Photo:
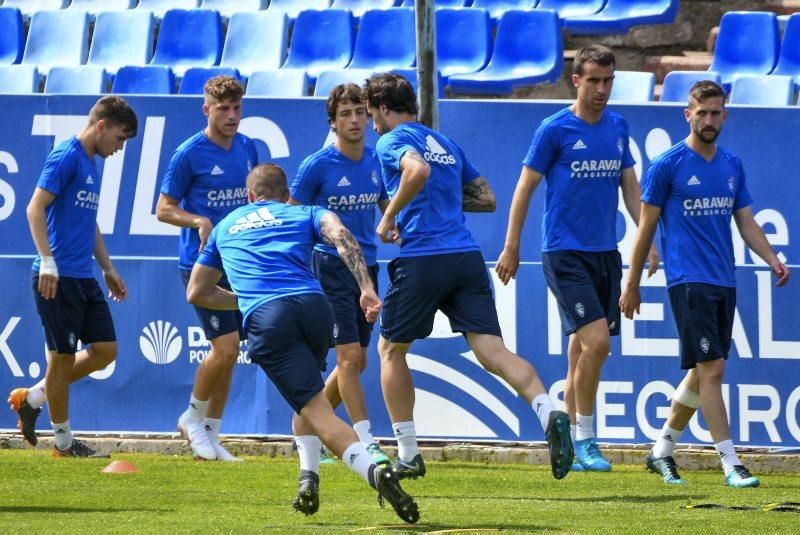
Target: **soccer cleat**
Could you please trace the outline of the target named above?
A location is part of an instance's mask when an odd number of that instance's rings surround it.
[[[418,507],[413,498],[406,493],[400,486],[399,475],[395,469],[386,463],[382,465],[377,465],[373,472],[376,489],[378,492],[378,501],[382,508],[384,500],[390,503],[399,517],[404,521],[412,524],[417,522],[420,516]]]
[[[760,484],[760,480],[751,474],[749,470],[744,465],[735,465],[732,472],[726,476],[724,485],[735,488],[743,488],[758,487]]]
[[[232,454],[223,446],[219,442],[211,441],[211,444],[216,454],[216,458],[218,461],[233,462],[243,462],[244,459],[237,457]]]
[[[307,516],[312,515],[318,511],[319,507],[319,475],[309,470],[301,470],[297,494],[293,502],[293,506],[295,510],[304,514]]]
[[[585,471],[583,467],[579,462],[575,461],[574,460],[571,466],[570,471],[575,472],[581,472]]]
[[[217,459],[217,454],[215,449],[211,443],[202,420],[197,420],[190,417],[187,412],[183,412],[179,418],[177,426],[178,432],[185,436],[189,444],[194,460],[213,460]]]
[[[377,443],[372,443],[366,447],[367,450],[372,460],[376,464],[388,464],[390,461],[389,457],[382,450]]]
[[[63,450],[60,450],[54,446],[51,452],[51,457],[58,458],[76,457],[81,458],[110,458],[109,454],[98,453],[83,442],[79,440],[73,440],[72,445]]]
[[[36,446],[38,442],[35,430],[36,420],[41,412],[41,408],[34,409],[26,400],[28,392],[28,388],[18,388],[11,391],[7,400],[11,409],[17,412],[18,416],[17,428],[21,430],[24,438],[30,445]]]
[[[646,466],[649,470],[662,476],[664,483],[679,485],[683,485],[687,483],[686,480],[682,479],[678,473],[677,466],[673,457],[669,456],[658,458],[654,457],[651,452],[647,457],[646,462]]]
[[[333,464],[337,462],[336,458],[330,455],[323,446],[320,449],[320,464]]]
[[[579,440],[575,442],[575,456],[586,471],[611,471],[611,464],[604,457],[600,451],[594,438]]]
[[[398,457],[392,467],[399,479],[403,479],[410,478],[415,479],[419,477],[424,477],[426,473],[425,465],[421,454],[417,454],[411,461],[404,461]]]
[[[568,474],[572,466],[574,455],[573,445],[570,433],[570,421],[568,415],[562,411],[552,411],[550,415],[547,427],[545,433],[547,440],[550,458],[552,475],[557,479],[562,479]]]

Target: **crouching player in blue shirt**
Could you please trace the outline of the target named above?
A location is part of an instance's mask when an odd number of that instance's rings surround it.
[[[311,257],[315,243],[324,242],[335,247],[339,256],[355,278],[361,291],[360,306],[368,320],[375,321],[381,307],[358,243],[335,214],[319,207],[286,205],[289,193],[284,171],[273,163],[255,167],[247,176],[247,193],[250,204],[235,210],[215,226],[191,273],[187,288],[187,299],[194,305],[219,310],[241,310],[252,361],[259,364],[295,412],[292,424],[296,436],[315,435],[352,470],[378,491],[381,500],[388,500],[403,521],[414,523],[419,519],[417,504],[402,490],[395,470],[387,464],[376,465],[353,429],[336,415],[324,393],[321,373],[330,344],[334,321],[331,307],[311,269]],[[293,507],[307,515],[314,514],[319,508],[319,473],[308,471],[302,475]],[[232,291],[216,285],[226,273]]]
[[[639,286],[645,255],[652,241],[656,226],[660,223],[668,292],[680,342],[681,369],[689,370],[673,396],[670,416],[646,462],[649,469],[661,475],[667,484],[683,484],[672,455],[677,441],[697,409],[701,407],[725,473],[725,484],[734,488],[755,487],[761,483],[743,464],[735,452],[722,393],[724,369],[731,345],[736,299],[736,280],[731,228],[732,216],[746,245],[766,262],[778,278],[777,287],[788,282],[789,270],[778,258],[754,218],[742,164],[736,155],[715,144],[727,115],[723,88],[711,81],[700,81],[690,89],[688,108],[683,112],[690,127],[689,136],[655,159],[644,176],[640,223],[632,254],[629,279],[620,299],[620,308],[628,319],[639,312],[640,298]]]

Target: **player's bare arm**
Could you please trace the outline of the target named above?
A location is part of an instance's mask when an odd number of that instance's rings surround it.
[[[523,228],[532,196],[543,178],[543,174],[524,165],[515,189],[509,213],[509,218],[504,248],[497,262],[495,270],[503,284],[507,284],[511,279],[515,278],[519,263],[521,233]]]
[[[396,226],[396,216],[423,188],[431,172],[429,164],[414,150],[408,150],[400,160],[401,179],[398,189],[386,208],[376,230],[382,242],[387,243],[395,242],[400,238],[399,231]]]
[[[780,260],[769,243],[762,229],[755,220],[750,206],[737,210],[733,215],[738,229],[747,246],[766,262],[768,263],[778,279],[776,283],[778,287],[785,285],[788,281],[789,277],[789,268],[784,264]]]
[[[159,221],[180,227],[198,229],[200,241],[199,251],[202,251],[213,228],[211,221],[206,217],[191,213],[181,209],[177,200],[165,194],[161,193],[159,196],[156,208],[156,216]]]
[[[222,276],[222,272],[217,269],[197,263],[193,267],[187,287],[187,301],[193,305],[216,310],[238,310],[237,296],[231,291],[220,288],[217,284]]]
[[[641,200],[642,190],[633,167],[622,170],[621,177],[621,186],[624,203],[627,211],[635,223],[639,225],[641,209]],[[660,257],[654,244],[652,243],[647,255],[648,267],[648,278],[655,274],[658,269],[660,262]]]
[[[116,302],[120,302],[128,298],[128,293],[127,289],[122,278],[114,267],[106,247],[98,225],[96,223],[95,228],[95,236],[93,252],[94,256],[101,268],[105,282],[109,290],[108,297]]]
[[[652,247],[653,237],[662,211],[660,207],[642,202],[637,232],[634,243],[627,282],[622,292],[619,303],[621,311],[628,319],[632,319],[635,311],[638,315],[641,301],[639,290],[642,272],[644,267],[645,259]]]
[[[26,211],[32,238],[41,260],[38,283],[38,290],[44,299],[53,299],[56,295],[57,290],[58,272],[48,240],[46,217],[46,209],[56,198],[54,194],[44,189],[36,187]]]
[[[481,176],[463,186],[462,191],[462,210],[465,212],[494,212],[496,209],[496,199],[493,191],[489,185],[487,179]]]

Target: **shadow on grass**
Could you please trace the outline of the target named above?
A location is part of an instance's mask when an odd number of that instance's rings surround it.
[[[8,505],[0,505],[0,513],[101,513],[139,512],[170,513],[176,511],[173,509],[137,508],[136,507],[128,508],[107,508],[85,507],[42,506]]]
[[[558,532],[564,530],[550,526],[529,525],[509,523],[499,524],[483,524],[474,526],[454,525],[424,523],[415,525],[406,524],[386,525],[380,525],[350,529],[347,531],[354,532],[363,532],[368,533],[372,531],[383,532],[412,533],[442,533],[449,532],[478,533],[511,531],[518,532],[533,532],[554,531]]]
[[[552,501],[575,502],[617,502],[640,503],[654,503],[661,502],[665,503],[674,501],[685,502],[692,500],[701,500],[710,497],[706,494],[648,495],[639,495],[635,496],[625,495],[582,497],[538,497],[534,495],[522,496],[473,496],[460,494],[451,496],[414,494],[416,499],[424,498],[428,499],[451,500],[514,501]]]

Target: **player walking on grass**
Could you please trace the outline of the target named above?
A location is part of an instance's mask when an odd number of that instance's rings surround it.
[[[621,258],[617,249],[616,218],[620,186],[627,211],[638,223],[640,187],[633,167],[634,161],[630,153],[627,122],[623,117],[605,109],[614,80],[615,57],[607,47],[592,45],[579,51],[575,58],[572,80],[578,92],[575,103],[542,121],[533,137],[511,204],[505,245],[496,265],[496,272],[504,284],[515,277],[519,265],[521,235],[531,197],[544,177],[547,184],[543,223],[542,260],[546,282],[558,301],[563,332],[570,337],[568,349],[568,367],[564,397],[574,425],[575,470],[609,471],[612,467],[597,447],[594,430],[595,401],[602,367],[610,351],[610,336],[618,336],[620,327],[619,299],[621,275]],[[654,248],[650,254],[650,275],[658,268],[658,257]]]
[[[660,223],[668,292],[680,340],[681,368],[689,371],[673,395],[670,415],[647,460],[647,467],[662,476],[666,483],[682,484],[673,456],[674,447],[697,408],[701,406],[725,473],[725,485],[738,488],[759,486],[760,482],[742,463],[734,449],[722,393],[725,363],[730,350],[736,300],[736,285],[731,226],[732,217],[746,245],[767,263],[778,278],[776,286],[783,286],[789,279],[789,269],[779,260],[753,216],[743,167],[739,157],[715,143],[727,117],[724,89],[712,81],[700,81],[692,87],[684,114],[690,128],[689,136],[655,159],[644,175],[640,223],[632,253],[630,275],[620,301],[622,312],[629,318],[639,311],[640,299],[639,285],[645,255],[651,244],[656,227]]]
[[[360,307],[368,321],[374,321],[382,306],[357,242],[334,213],[320,207],[287,205],[289,193],[283,169],[267,163],[254,168],[247,179],[249,205],[235,210],[215,227],[192,272],[186,295],[191,303],[214,310],[242,310],[252,361],[259,364],[295,412],[292,423],[294,433],[307,443],[319,440],[379,493],[379,500],[388,500],[403,521],[414,523],[419,519],[417,504],[402,490],[395,470],[388,464],[376,465],[355,431],[335,414],[325,394],[321,374],[330,345],[334,319],[333,311],[310,267],[313,247],[321,240],[336,249],[339,257],[357,282],[360,292]],[[303,470],[294,508],[308,515],[314,514],[319,508],[319,471]],[[217,286],[223,274],[227,273],[233,291]],[[312,449],[307,456],[318,461],[318,449]]]
[[[384,208],[389,203],[380,176],[380,165],[373,148],[365,146],[364,137],[368,120],[362,88],[355,84],[343,84],[332,88],[326,104],[329,124],[336,135],[335,142],[309,156],[303,161],[291,186],[289,204],[317,205],[335,212],[348,230],[354,235],[364,255],[371,281],[377,292],[377,249],[374,233],[377,206]],[[343,401],[354,429],[377,464],[389,463],[389,459],[374,440],[359,376],[367,366],[367,352],[374,323],[368,321],[359,305],[360,291],[357,283],[334,246],[322,243],[315,246],[312,263],[314,272],[334,310],[333,342],[338,363],[325,382],[325,394],[333,407]],[[302,437],[295,437],[301,455],[320,449],[318,443],[306,444]]]
[[[254,141],[238,132],[242,109],[243,87],[234,77],[218,76],[205,83],[203,111],[208,120],[206,128],[188,139],[175,150],[164,178],[157,206],[157,216],[160,221],[181,227],[179,271],[183,284],[187,284],[192,267],[199,253],[204,247],[213,226],[232,210],[247,203],[245,181],[248,172],[258,162]],[[238,461],[219,443],[219,432],[235,365],[239,355],[241,338],[243,334],[240,312],[208,310],[196,306],[195,310],[212,349],[198,367],[188,407],[178,420],[178,430],[187,437],[194,457],[201,460]],[[228,285],[223,276],[221,286]]]
[[[36,446],[35,424],[43,404],[47,400],[54,437],[53,457],[109,457],[97,453],[81,441],[73,439],[68,412],[70,384],[97,370],[101,370],[115,360],[117,353],[116,335],[109,308],[93,272],[92,254],[98,260],[111,300],[118,302],[126,299],[128,294],[125,284],[113,265],[96,222],[101,183],[101,176],[94,161],[95,155],[105,159],[123,148],[125,141],[137,135],[138,122],[133,109],[121,97],[105,96],[90,109],[88,124],[82,132],[55,146],[46,162],[26,211],[33,239],[38,254],[32,266],[32,285],[37,311],[42,321],[48,352],[48,362],[45,379],[30,389],[20,388],[11,391],[8,402],[19,415],[19,426],[26,441]],[[79,340],[86,348],[78,350]]]
[[[398,444],[398,458],[395,465],[400,477],[423,477],[427,471],[419,453],[413,417],[414,386],[405,356],[414,340],[427,337],[431,332],[436,311],[441,310],[448,316],[453,331],[462,333],[484,369],[503,378],[531,405],[546,432],[553,475],[559,480],[568,474],[573,458],[568,415],[556,410],[533,366],[507,349],[502,340],[491,284],[483,257],[465,224],[464,212],[493,212],[496,199],[486,180],[469,162],[461,149],[443,135],[416,122],[417,106],[414,92],[407,79],[395,74],[381,74],[367,80],[366,88],[368,109],[380,138],[376,150],[382,166],[384,184],[391,198],[376,231],[382,242],[400,244],[400,255],[388,265],[390,282],[381,319],[381,336],[378,347],[381,358],[381,381],[384,397]]]

